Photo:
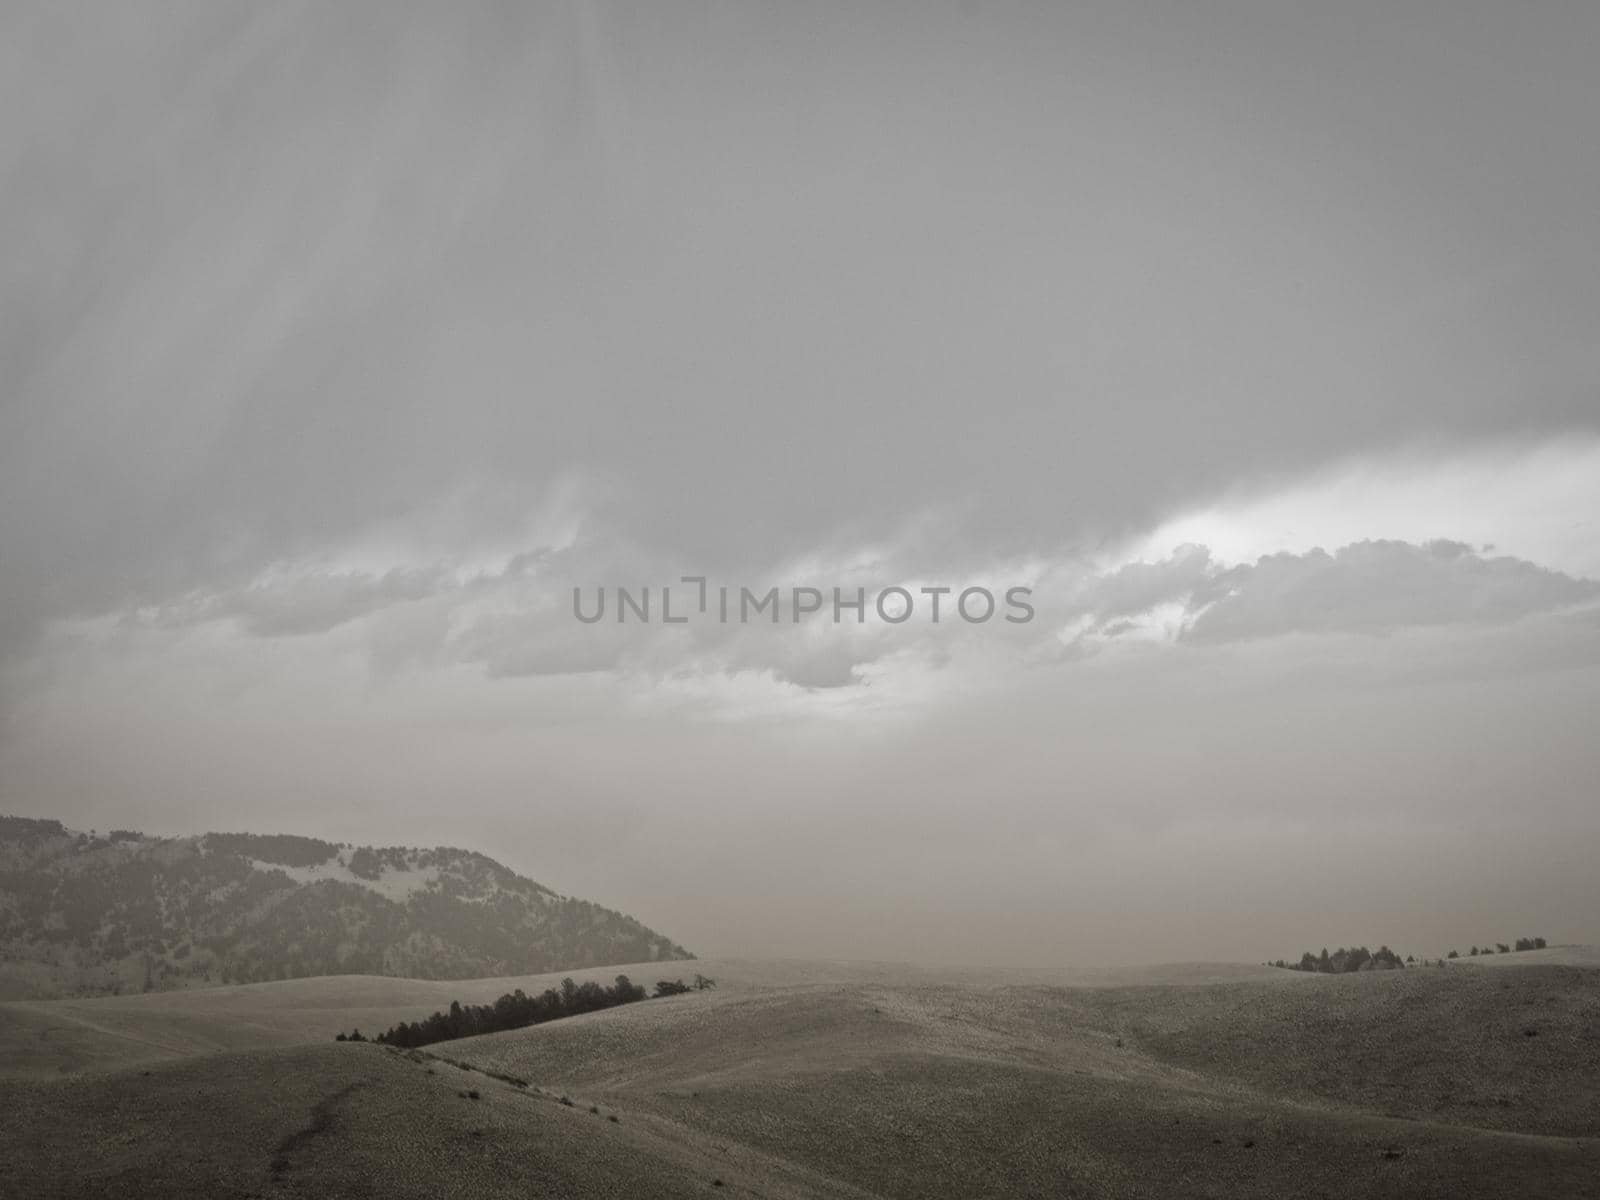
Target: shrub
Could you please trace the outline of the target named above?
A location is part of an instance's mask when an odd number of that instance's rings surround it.
[[[368,847],[361,847],[352,853],[347,865],[352,874],[364,879],[375,880],[381,878],[383,871],[383,864],[377,853]]]

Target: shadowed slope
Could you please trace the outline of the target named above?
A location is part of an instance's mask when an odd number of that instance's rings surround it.
[[[1320,1099],[1393,1114],[1504,1130],[1596,1138],[1600,1130],[1600,970],[1527,964],[1523,969],[1487,971],[1418,970],[1321,977],[1313,990],[1273,990],[1244,985],[1189,990],[1076,993],[1071,1002],[1084,1021],[1125,1030],[1129,1039],[1159,1060],[1292,1099]]]
[[[6,1145],[0,1148],[0,1195],[88,1198],[251,1197],[291,1195],[390,1198],[455,1194],[488,1197],[702,1196],[717,1178],[732,1184],[762,1179],[765,1195],[860,1200],[860,1193],[751,1152],[725,1153],[701,1138],[665,1139],[649,1127],[562,1105],[555,1098],[378,1047],[329,1045],[199,1059],[99,1077],[42,1083],[0,1082],[0,1105],[8,1115]]]

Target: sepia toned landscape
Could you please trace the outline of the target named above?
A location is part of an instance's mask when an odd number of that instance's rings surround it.
[[[1568,0],[5,0],[0,5],[0,1200],[654,1200],[1600,1200],[1600,3]]]
[[[0,1107],[8,1116],[0,1194],[32,1197],[515,1196],[579,1197],[722,1194],[775,1197],[1076,1196],[1580,1196],[1600,1178],[1600,947],[1565,944],[1407,963],[1387,949],[1305,956],[1306,968],[1217,962],[1093,969],[954,968],[843,961],[697,959],[661,938],[646,961],[579,967],[623,943],[540,939],[568,929],[566,900],[462,850],[358,852],[305,838],[235,835],[180,839],[78,834],[50,821],[0,821],[0,910],[9,914],[6,964],[15,988],[32,958],[64,996],[0,1002]],[[483,913],[463,928],[493,929],[489,913],[518,913],[517,950],[566,960],[560,972],[463,979],[295,972],[313,946],[361,963],[375,922],[390,925],[429,975],[459,964],[465,943],[416,931],[448,896]],[[214,970],[289,976],[233,985],[148,965],[199,956]],[[92,930],[46,910],[48,897],[84,904],[99,896]],[[590,904],[583,928],[606,939],[624,918]],[[264,960],[262,930],[280,931],[284,960]],[[147,967],[139,987],[117,983],[127,962]],[[554,916],[550,929],[529,920],[528,897]],[[274,857],[324,876],[297,882]]]
[[[948,971],[879,964],[724,961],[630,964],[576,977],[652,979],[693,967],[717,986],[534,1027],[406,1049],[334,1042],[335,1032],[419,1019],[452,999],[475,1001],[556,984],[555,975],[443,983],[371,977],[325,977],[167,994],[0,1005],[0,1091],[10,1133],[0,1154],[0,1191],[21,1196],[678,1196],[720,1194],[775,1197],[1072,1196],[1581,1197],[1599,1181],[1600,951],[1560,946],[1479,965],[1321,976],[1222,963],[1114,971]]]

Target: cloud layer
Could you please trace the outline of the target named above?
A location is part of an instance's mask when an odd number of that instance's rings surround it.
[[[1374,635],[1428,627],[1487,627],[1596,604],[1600,584],[1453,541],[1366,540],[1334,549],[1272,554],[1234,565],[1218,561],[1207,546],[1181,546],[1164,558],[1107,565],[1078,558],[975,561],[945,584],[912,574],[915,545],[817,553],[786,564],[766,564],[735,580],[708,579],[706,612],[698,611],[699,587],[658,561],[654,574],[640,573],[638,548],[580,538],[563,547],[532,547],[471,570],[449,560],[366,569],[282,564],[241,587],[196,591],[122,613],[121,619],[172,630],[216,623],[244,638],[311,638],[350,626],[377,667],[470,664],[492,679],[610,673],[647,681],[752,673],[801,690],[882,686],[885,671],[927,673],[930,680],[955,656],[1015,672],[1055,659],[1059,669],[1119,642],[1213,645],[1297,635]],[[954,596],[970,585],[984,588],[998,600],[994,616],[980,623],[961,619]],[[917,605],[906,622],[885,621],[874,606],[879,592],[904,587]],[[1010,586],[1027,586],[1032,620],[1007,621],[1004,597]],[[649,619],[621,610],[617,582],[620,578],[636,602],[650,595]],[[575,589],[592,617],[603,594],[610,602],[599,622],[579,621],[572,604]],[[761,598],[776,590],[775,606],[741,613],[741,590]],[[949,587],[937,622],[925,587]],[[834,589],[845,602],[864,595],[865,610],[833,609]],[[728,588],[730,620],[719,619],[719,586]],[[665,622],[663,604],[669,591],[680,623]],[[885,611],[896,615],[898,593]]]

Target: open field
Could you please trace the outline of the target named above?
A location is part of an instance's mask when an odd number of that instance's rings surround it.
[[[1507,967],[1537,965],[1556,965],[1600,968],[1600,945],[1560,945],[1541,949],[1502,954],[1485,955],[1446,960],[1448,966],[1478,966]]]
[[[50,1077],[182,1058],[197,1054],[327,1041],[356,1027],[371,1035],[402,1021],[417,1021],[455,1001],[484,1004],[519,987],[531,994],[558,984],[563,977],[606,982],[623,972],[642,984],[704,972],[716,979],[723,994],[825,983],[896,982],[907,985],[938,981],[957,985],[1052,984],[1063,986],[1109,986],[1142,983],[1194,983],[1241,979],[1296,982],[1300,976],[1263,967],[1228,964],[1182,964],[1122,969],[972,970],[923,968],[898,964],[798,961],[694,960],[629,964],[528,976],[451,981],[416,980],[376,976],[337,976],[104,998],[0,1003],[0,1076]]]
[[[690,962],[607,967],[530,976],[450,981],[419,980],[374,976],[333,976],[162,993],[86,999],[0,1003],[0,1076],[52,1077],[86,1071],[104,1071],[209,1053],[323,1042],[356,1027],[372,1035],[402,1020],[418,1020],[456,1001],[483,1004],[519,987],[531,992],[557,985],[564,976],[609,982],[618,972],[670,971],[673,977],[702,964]]]
[[[774,1197],[1247,1196],[1574,1197],[1600,1193],[1600,970],[1530,960],[1519,969],[1382,972],[1332,977],[1244,967],[1194,965],[1137,972],[954,972],[868,964],[702,962],[629,971],[639,983],[704,970],[719,988],[404,1053],[373,1045],[279,1045],[348,1026],[357,1012],[370,1033],[394,1015],[546,984],[548,978],[441,984],[356,977],[73,1003],[74,1018],[110,1028],[112,1043],[143,1036],[173,1060],[116,1068],[116,1051],[86,1043],[69,1073],[36,1054],[32,1077],[0,1081],[9,1134],[0,1156],[0,1194],[39,1196],[671,1196],[710,1193]],[[3,1060],[16,1071],[29,1020],[62,1020],[58,1005],[8,1005]]]

